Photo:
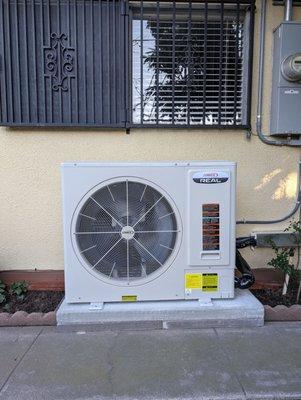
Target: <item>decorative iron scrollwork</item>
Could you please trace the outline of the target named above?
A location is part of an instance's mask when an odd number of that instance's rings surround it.
[[[68,46],[68,36],[62,32],[62,34],[52,33],[50,37],[50,47],[44,47],[45,71],[45,76],[49,76],[52,77],[52,90],[57,91],[61,90],[65,92],[68,91],[69,87],[70,79],[68,78],[74,77],[74,55],[75,49]]]

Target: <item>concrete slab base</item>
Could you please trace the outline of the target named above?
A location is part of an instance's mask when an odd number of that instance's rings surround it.
[[[262,326],[264,323],[264,306],[248,291],[236,290],[234,299],[213,300],[211,305],[205,305],[201,304],[197,301],[174,301],[152,302],[130,303],[105,303],[102,309],[99,310],[91,308],[90,303],[80,304],[69,304],[64,300],[61,304],[57,312],[57,322],[59,326],[74,325],[83,325],[90,324],[99,326],[102,329],[175,329],[193,329],[219,327],[239,327]]]

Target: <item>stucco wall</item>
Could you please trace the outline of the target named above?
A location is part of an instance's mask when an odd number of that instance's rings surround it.
[[[60,162],[77,160],[118,161],[197,160],[229,160],[238,162],[238,218],[273,219],[287,213],[293,206],[296,194],[297,169],[300,156],[300,149],[280,148],[265,145],[254,135],[251,140],[247,140],[243,131],[211,131],[133,130],[129,136],[122,132],[71,130],[16,130],[0,128],[0,269],[63,269],[63,257],[61,210]],[[272,47],[272,30],[283,18],[283,7],[268,6],[268,26],[266,52],[265,129],[268,129]],[[257,82],[258,72],[258,54],[260,7],[259,1],[257,7],[255,33],[253,119],[255,127]],[[264,266],[271,253],[266,250],[244,251],[253,267]],[[271,226],[248,226],[238,227],[237,235],[247,234],[252,230],[282,229],[286,224]],[[301,19],[301,9],[294,11],[295,19]]]

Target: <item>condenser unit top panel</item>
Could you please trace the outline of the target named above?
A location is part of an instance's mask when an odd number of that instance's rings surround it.
[[[221,161],[212,161],[200,162],[194,161],[164,162],[120,162],[107,162],[103,163],[97,162],[79,162],[73,161],[75,162],[68,162],[62,163],[62,167],[128,167],[139,167],[143,168],[148,167],[169,167],[173,166],[178,167],[207,167],[222,166],[220,167],[227,166],[235,166],[236,164],[235,162]]]

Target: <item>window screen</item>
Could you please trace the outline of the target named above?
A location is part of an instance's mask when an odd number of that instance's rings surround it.
[[[166,126],[245,127],[249,126],[252,47],[254,3],[240,1],[235,3],[225,2],[219,3],[194,1],[152,2],[143,1],[130,3],[132,7],[132,125]]]

